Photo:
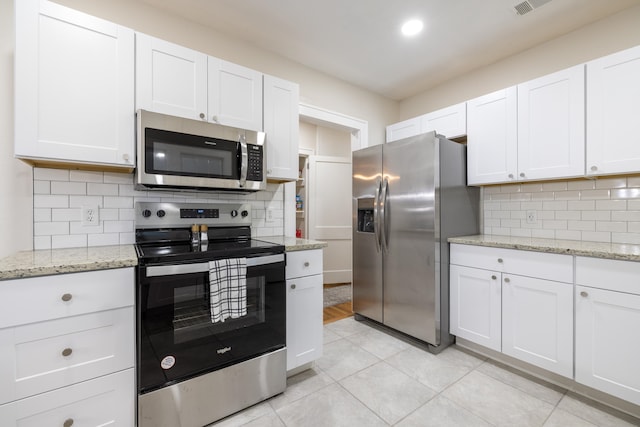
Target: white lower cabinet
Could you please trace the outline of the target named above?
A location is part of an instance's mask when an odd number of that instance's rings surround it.
[[[134,375],[135,349],[134,268],[121,268],[109,270],[56,275],[3,281],[0,287],[0,401],[0,426],[80,425],[107,425],[134,426],[135,379]]]
[[[569,378],[573,377],[573,285],[571,284],[509,274],[504,274],[502,285],[502,352],[508,355]]]
[[[322,249],[304,251],[288,252],[286,280],[287,290],[287,329],[286,333],[287,349],[287,372],[322,357],[323,333],[322,304],[323,298]]]
[[[636,404],[640,406],[640,370],[638,366],[640,359],[640,289],[637,284],[640,273],[640,263],[580,257],[576,257],[576,319],[575,338],[576,346],[575,361],[576,365],[575,380],[581,383]]]
[[[452,334],[486,347],[567,377],[573,377],[573,256],[452,244],[450,260],[450,330]]]
[[[0,425],[5,427],[78,426],[107,426],[130,427],[134,426],[135,403],[136,399],[135,393],[134,370],[130,368],[116,373],[37,395],[0,406]]]

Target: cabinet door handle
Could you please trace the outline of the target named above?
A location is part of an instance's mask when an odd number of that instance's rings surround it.
[[[200,113],[199,115],[200,119],[205,119],[206,115],[204,113]]]
[[[492,280],[496,280],[498,278],[494,275],[492,275],[491,278]]]
[[[508,174],[508,178],[513,179],[514,177],[514,175],[512,174]]]
[[[597,166],[593,165],[595,166],[591,166],[590,169],[593,173],[594,172],[598,170]]]
[[[581,291],[580,294],[581,297],[587,297],[589,296],[588,292],[584,291]]]
[[[218,122],[218,118],[217,115],[213,115],[212,117],[212,121],[217,123]]]
[[[506,283],[510,283],[510,279],[509,278],[505,278],[504,281]]]
[[[62,352],[62,356],[67,357],[71,355],[72,353],[72,349],[70,348],[65,348]]]
[[[304,267],[309,267],[310,263],[307,261],[308,262],[304,262]]]
[[[518,175],[523,178],[525,177],[525,174],[522,172]]]
[[[63,422],[63,427],[69,427],[73,426],[74,422],[75,421],[71,418],[68,419]]]
[[[71,300],[72,298],[72,294],[68,293],[66,293],[62,295],[61,300],[65,302],[67,302]]]
[[[129,154],[125,153],[124,153],[122,157],[123,157],[123,159],[125,162],[129,162]]]
[[[291,286],[291,289],[296,289],[296,284],[291,284],[290,288]]]
[[[497,261],[499,263],[503,263],[503,259],[502,258],[498,258]]]

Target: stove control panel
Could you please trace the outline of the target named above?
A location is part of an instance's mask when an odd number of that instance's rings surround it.
[[[247,203],[202,203],[136,202],[135,209],[136,213],[135,224],[136,229],[150,228],[189,227],[194,224],[205,225],[212,227],[245,226],[251,226],[251,205]]]

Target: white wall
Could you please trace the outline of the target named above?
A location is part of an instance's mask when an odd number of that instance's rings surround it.
[[[13,122],[14,118],[13,109],[13,73],[14,39],[13,0],[0,0],[0,7],[0,259],[16,251],[30,249],[32,244],[32,189],[31,168],[13,157]]]
[[[598,21],[550,41],[444,83],[432,89],[406,99],[400,102],[399,121],[414,117],[532,79],[621,50],[640,44],[640,5]]]

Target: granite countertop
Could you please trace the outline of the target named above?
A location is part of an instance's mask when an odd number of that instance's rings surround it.
[[[454,243],[501,248],[574,255],[610,259],[632,261],[640,261],[640,245],[607,243],[582,241],[563,240],[536,238],[505,236],[491,235],[475,235],[450,238],[447,241]]]
[[[256,237],[257,240],[265,241],[276,244],[285,245],[285,252],[299,251],[304,250],[321,249],[328,246],[326,242],[304,239],[294,237],[280,236],[262,236],[260,237]]]
[[[34,250],[18,252],[0,260],[0,280],[4,280],[58,274],[137,266],[137,256],[133,245],[115,245],[113,246],[85,247],[49,250]]]

